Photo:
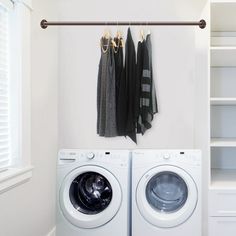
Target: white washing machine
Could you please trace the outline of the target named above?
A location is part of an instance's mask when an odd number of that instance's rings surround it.
[[[95,150],[61,150],[59,154],[57,172],[58,176],[57,183],[57,217],[56,236],[104,236],[108,235],[117,236],[126,236],[130,235],[129,209],[129,184],[130,152],[123,150],[115,151]]]
[[[201,152],[197,150],[135,150],[132,155],[132,236],[155,236],[159,235],[164,236],[201,236]]]

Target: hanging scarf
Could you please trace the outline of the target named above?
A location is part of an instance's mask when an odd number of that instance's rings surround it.
[[[137,80],[136,73],[136,59],[135,48],[133,40],[131,34],[130,27],[128,30],[126,43],[125,54],[125,72],[127,87],[127,114],[126,131],[126,135],[129,136],[136,144],[136,128],[135,109],[135,102],[136,78]]]

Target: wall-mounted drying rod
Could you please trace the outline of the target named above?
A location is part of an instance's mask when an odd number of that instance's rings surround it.
[[[149,26],[199,26],[203,30],[206,26],[206,21],[204,20],[203,19],[197,22],[191,21],[165,21],[167,22],[161,21],[150,21],[146,22],[138,21],[121,21],[115,22],[117,21],[106,22],[100,21],[102,22],[96,21],[59,21],[61,22],[55,21],[48,21],[44,19],[40,22],[40,26],[44,29],[45,29],[49,26],[108,26],[117,25],[115,26],[125,25],[130,26],[128,25]]]

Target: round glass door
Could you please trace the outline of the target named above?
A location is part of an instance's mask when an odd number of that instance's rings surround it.
[[[114,175],[108,170],[101,167],[89,165],[76,168],[66,175],[62,182],[60,186],[59,193],[59,197],[60,207],[62,212],[64,216],[69,222],[77,227],[82,228],[96,228],[101,226],[105,224],[111,220],[117,213],[121,205],[122,199],[122,193],[120,185],[118,181]]]
[[[175,227],[185,222],[191,216],[194,211],[198,201],[198,192],[196,184],[191,176],[184,170],[175,166],[167,165],[161,165],[163,166],[158,166],[151,169],[144,174],[140,180],[136,189],[136,198],[137,206],[141,215],[151,224],[157,227],[166,228],[170,228]]]
[[[108,180],[102,175],[98,173],[94,172],[86,172],[76,177],[71,184],[69,192],[70,200],[75,209],[85,214],[91,215],[100,213],[108,207],[112,199],[112,188]]]
[[[146,188],[146,197],[148,202],[151,206],[154,209],[158,211],[168,213],[172,213],[177,211],[181,208],[182,208],[186,201],[188,197],[188,189],[186,184],[184,180],[178,175],[172,172],[165,171],[157,174],[152,177],[149,181]]]

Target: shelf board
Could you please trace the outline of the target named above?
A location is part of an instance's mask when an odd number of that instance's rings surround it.
[[[227,97],[211,97],[210,99],[211,105],[236,105],[236,97],[229,98]]]
[[[235,67],[236,65],[236,46],[212,46],[211,48],[210,46],[211,52],[211,66],[216,67]]]
[[[236,188],[236,169],[211,169],[211,188],[224,188],[222,189]]]
[[[236,138],[211,138],[210,146],[213,147],[236,147]]]
[[[236,3],[236,0],[211,0],[211,3]]]
[[[212,47],[231,47],[236,46],[236,32],[212,32],[211,35],[211,43]]]
[[[232,51],[232,50],[236,50],[236,46],[211,46],[210,48],[213,52],[213,50],[218,51],[222,51],[220,52],[224,51],[227,51],[228,53]]]
[[[216,37],[220,38],[229,37],[235,38],[236,36],[236,31],[229,31],[231,32],[225,31],[211,31],[211,37]]]

